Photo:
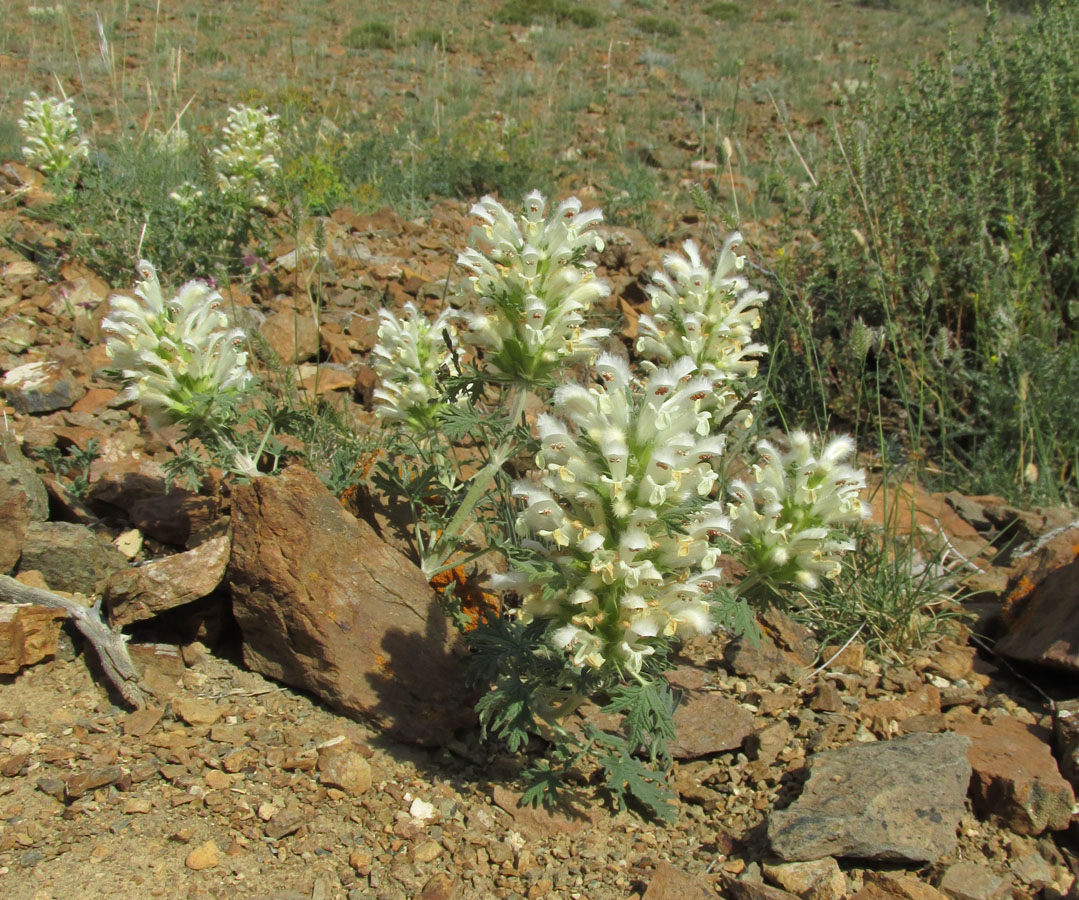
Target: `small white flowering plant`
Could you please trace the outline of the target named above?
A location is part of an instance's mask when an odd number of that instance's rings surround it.
[[[634,800],[662,817],[672,813],[662,779],[669,766],[675,698],[662,673],[678,640],[724,628],[740,634],[751,629],[754,605],[781,601],[837,575],[841,554],[852,546],[842,529],[864,515],[864,474],[852,468],[853,442],[843,437],[822,444],[797,431],[781,441],[760,440],[751,451],[757,362],[767,349],[753,338],[766,295],[750,287],[735,234],[720,247],[712,268],[692,241],[668,256],[652,280],[633,359],[597,320],[597,304],[611,292],[590,256],[604,247],[594,227],[603,217],[573,198],[552,208],[534,192],[516,216],[491,196],[475,204],[472,246],[457,258],[468,279],[430,319],[410,303],[400,313],[382,309],[374,363],[383,384],[375,395],[388,439],[376,484],[412,507],[420,561],[432,580],[494,551],[503,558],[490,582],[504,602],[470,633],[475,681],[485,689],[478,705],[482,726],[519,751],[536,732],[554,742],[546,758],[532,767],[527,802],[553,798],[566,774],[590,761],[600,768],[616,801]],[[621,732],[567,727],[567,717],[590,698],[624,719]],[[735,560],[749,573],[739,580],[729,573]],[[449,598],[459,623],[468,622]]]
[[[240,476],[253,477],[258,474],[257,464],[270,436],[268,429],[256,449],[244,429],[240,406],[256,381],[249,368],[243,332],[230,326],[219,292],[206,281],[192,280],[183,285],[172,298],[166,299],[153,264],[143,260],[137,267],[139,277],[132,296],[114,295],[100,329],[106,336],[106,351],[115,366],[114,375],[125,384],[124,399],[138,402],[152,427],[181,426],[186,438],[200,441],[215,463]],[[198,469],[195,456],[181,453],[173,470],[188,474]]]
[[[82,135],[74,110],[73,100],[69,98],[61,99],[54,97],[41,98],[32,91],[29,97],[23,104],[23,115],[17,121],[25,142],[22,148],[23,155],[28,165],[38,169],[48,176],[58,177],[75,171],[80,161],[89,156],[89,142]]]
[[[223,194],[242,205],[264,207],[270,203],[268,191],[271,180],[281,171],[277,156],[280,151],[279,117],[262,107],[240,106],[229,108],[227,121],[223,129],[224,143],[213,149],[212,156],[217,172],[218,185]]]

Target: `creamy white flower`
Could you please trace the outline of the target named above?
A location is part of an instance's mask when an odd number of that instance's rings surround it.
[[[23,115],[17,122],[26,143],[21,149],[27,164],[36,168],[49,175],[59,174],[89,155],[89,142],[81,136],[78,122],[73,110],[73,102],[70,98],[62,100],[52,97],[41,99],[31,91],[30,98],[23,103]]]
[[[730,526],[723,503],[703,502],[717,478],[710,462],[723,453],[723,438],[710,433],[711,414],[703,408],[692,363],[654,371],[644,384],[636,381],[623,360],[604,353],[597,361],[598,386],[565,385],[556,392],[553,405],[563,418],[545,413],[538,418],[538,481],[516,483],[513,495],[524,504],[516,525],[538,556],[553,564],[554,583],[516,572],[499,580],[500,586],[512,586],[523,595],[522,619],[552,618],[558,645],[565,648],[575,664],[637,672],[658,640],[703,633],[712,629],[712,595],[721,585],[717,540]]]
[[[436,427],[436,414],[442,407],[442,390],[439,380],[452,362],[450,349],[446,342],[446,335],[452,341],[457,333],[449,311],[444,310],[432,321],[427,320],[410,300],[404,306],[400,317],[391,310],[383,309],[379,311],[380,324],[377,343],[373,351],[373,366],[382,381],[373,394],[377,403],[376,414],[385,421],[406,423],[423,433]]]
[[[247,367],[247,352],[242,349],[243,335],[239,329],[230,329],[227,317],[219,308],[222,297],[201,280],[185,283],[171,300],[166,301],[153,265],[143,259],[138,266],[139,280],[135,287],[135,297],[112,296],[109,315],[101,324],[102,331],[107,335],[106,352],[120,370],[126,386],[125,399],[138,401],[154,424],[182,423],[210,425],[223,402],[245,390],[254,378]]]
[[[494,197],[486,196],[470,210],[481,222],[473,231],[473,246],[458,256],[458,262],[469,271],[474,298],[460,314],[463,324],[461,340],[484,350],[486,365],[512,380],[531,383],[565,363],[596,356],[599,341],[609,335],[608,329],[583,327],[592,303],[610,293],[610,287],[594,275],[595,264],[585,259],[587,251],[602,249],[602,240],[589,229],[603,217],[598,210],[582,211],[580,201],[573,197],[559,205],[548,219],[545,200],[537,191],[526,196],[523,213],[515,218]]]
[[[280,167],[275,156],[279,149],[280,139],[277,115],[270,115],[267,109],[242,106],[230,107],[227,122],[223,129],[225,143],[213,149],[212,153],[218,174],[218,184],[222,192],[263,207],[270,202],[266,192],[268,180],[278,173]]]
[[[868,507],[860,497],[865,485],[865,472],[851,467],[847,462],[854,453],[854,442],[847,436],[834,438],[816,455],[813,441],[804,432],[796,431],[788,437],[788,449],[783,452],[766,440],[757,444],[758,460],[752,467],[753,479],[732,481],[730,492],[731,535],[742,545],[742,555],[750,571],[777,589],[788,585],[816,589],[821,578],[833,578],[839,573],[841,553],[853,548],[853,542],[837,535],[836,527],[858,521],[868,515]]]

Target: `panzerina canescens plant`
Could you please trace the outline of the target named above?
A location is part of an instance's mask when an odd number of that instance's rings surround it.
[[[52,97],[42,99],[35,93],[31,92],[30,99],[25,100],[23,115],[17,122],[27,143],[21,148],[28,165],[38,168],[47,175],[58,175],[73,167],[79,160],[86,159],[89,153],[89,143],[82,135],[73,109],[73,101],[69,98],[62,100]]]
[[[582,211],[580,201],[573,197],[559,205],[548,218],[545,199],[536,191],[525,197],[523,214],[515,218],[494,197],[486,196],[470,211],[481,220],[472,232],[475,245],[458,256],[458,263],[471,272],[472,298],[464,298],[462,342],[484,349],[486,365],[495,375],[530,388],[561,366],[583,359],[594,359],[608,329],[583,327],[593,303],[610,293],[610,288],[593,273],[595,264],[584,257],[589,250],[602,250],[603,242],[590,228],[603,218],[599,210]]]
[[[553,645],[568,650],[575,665],[639,674],[643,659],[655,651],[654,640],[706,633],[714,628],[711,597],[721,583],[717,537],[729,527],[722,503],[706,501],[718,477],[711,463],[724,452],[723,438],[712,434],[711,416],[701,402],[711,389],[710,381],[695,376],[695,366],[687,357],[637,383],[624,360],[604,354],[596,364],[599,386],[566,385],[556,390],[553,406],[565,419],[545,414],[539,417],[538,483],[519,481],[513,492],[526,504],[516,523],[528,549],[551,564],[543,577],[516,571],[498,578],[499,586],[515,588],[522,596],[521,619],[551,618]]]
[[[741,544],[741,556],[749,571],[750,582],[764,586],[774,596],[785,590],[815,589],[823,578],[835,578],[840,572],[842,553],[854,548],[853,540],[839,533],[840,527],[855,523],[868,515],[868,507],[860,497],[865,487],[865,472],[853,468],[848,462],[854,452],[854,442],[848,437],[836,437],[815,453],[814,441],[805,433],[797,430],[788,437],[788,448],[783,452],[766,439],[757,444],[757,460],[752,466],[750,478],[734,480],[730,486],[731,536]]]
[[[375,390],[376,414],[386,422],[406,424],[419,436],[425,436],[437,427],[438,417],[445,407],[440,381],[452,362],[451,342],[457,331],[451,320],[451,310],[444,310],[431,322],[419,312],[415,304],[410,301],[405,303],[401,316],[388,309],[379,310],[378,342],[373,351],[373,367],[380,380],[380,387]]]
[[[247,353],[243,346],[243,332],[229,326],[228,318],[220,308],[222,297],[204,281],[192,280],[183,285],[172,299],[166,300],[153,265],[145,260],[139,262],[135,297],[116,295],[111,298],[109,314],[100,327],[107,336],[106,350],[126,385],[124,399],[138,401],[153,425],[182,424],[191,435],[211,435],[229,443],[225,421],[231,408],[254,380],[247,366]],[[233,467],[247,475],[257,474],[254,460],[236,450]]]

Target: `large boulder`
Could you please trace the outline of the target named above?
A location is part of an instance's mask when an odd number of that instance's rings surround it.
[[[335,709],[368,719],[399,740],[437,746],[451,740],[456,728],[474,723],[475,717],[463,680],[465,646],[440,610],[435,594],[419,568],[380,539],[371,526],[348,513],[315,475],[296,466],[275,477],[262,477],[233,491],[233,549],[228,572],[234,613],[242,631],[245,663],[261,674],[314,693]]]

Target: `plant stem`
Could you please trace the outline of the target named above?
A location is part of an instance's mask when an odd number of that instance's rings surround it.
[[[488,462],[472,477],[469,489],[450,522],[434,542],[430,550],[422,559],[421,567],[429,579],[453,567],[454,563],[449,562],[448,558],[456,549],[460,539],[470,525],[468,520],[478,504],[486,495],[492,483],[505,463],[517,449],[517,443],[513,438],[513,430],[521,419],[528,391],[522,386],[515,386],[510,406],[509,427],[498,446],[492,450]]]

